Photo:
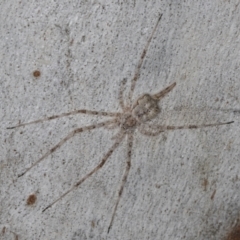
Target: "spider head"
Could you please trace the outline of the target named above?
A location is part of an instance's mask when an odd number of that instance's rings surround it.
[[[135,119],[139,122],[143,123],[153,119],[154,118],[160,113],[160,109],[158,105],[158,100],[153,98],[152,96],[148,94],[145,94],[140,97],[137,100],[133,105],[132,110],[132,114]]]

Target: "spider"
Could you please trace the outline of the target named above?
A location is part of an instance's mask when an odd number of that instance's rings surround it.
[[[119,131],[114,138],[114,143],[111,147],[105,154],[99,164],[82,178],[75,183],[71,188],[42,210],[44,212],[82,184],[88,178],[102,168],[108,159],[125,138],[127,136],[127,154],[126,167],[122,179],[118,193],[117,201],[116,201],[108,228],[108,234],[112,226],[115,215],[123,192],[124,186],[127,180],[131,166],[131,158],[134,135],[134,132],[137,130],[144,135],[149,136],[156,136],[167,130],[188,129],[193,129],[223,125],[233,123],[233,121],[229,122],[218,123],[197,125],[170,126],[164,125],[158,125],[149,124],[148,122],[153,119],[159,114],[161,110],[157,103],[170,92],[176,85],[176,81],[158,93],[152,94],[144,94],[136,99],[133,103],[132,99],[137,80],[139,79],[141,67],[151,41],[163,14],[160,14],[156,24],[148,40],[142,53],[133,78],[132,78],[129,92],[126,101],[123,96],[123,93],[125,89],[126,79],[121,82],[119,94],[119,102],[122,112],[111,112],[95,111],[84,109],[77,110],[70,112],[45,118],[30,122],[21,124],[7,128],[10,129],[38,123],[72,115],[81,114],[94,115],[112,117],[112,119],[95,124],[79,128],[72,131],[64,138],[49,150],[45,154],[17,177],[21,177],[51,154],[61,147],[66,142],[77,134],[99,128],[109,128],[107,129],[119,128]]]

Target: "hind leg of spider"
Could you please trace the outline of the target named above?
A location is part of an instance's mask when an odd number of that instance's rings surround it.
[[[99,111],[95,111],[84,109],[79,109],[81,110],[77,110],[66,113],[58,114],[60,115],[55,115],[41,119],[33,121],[27,123],[23,123],[12,127],[8,127],[7,129],[13,129],[19,127],[28,125],[33,124],[39,123],[52,120],[58,118],[64,117],[72,115],[81,114],[93,115],[100,116],[117,117],[119,116],[119,113],[115,112],[109,112]]]
[[[63,198],[68,194],[78,187],[80,185],[88,178],[96,172],[101,169],[108,159],[112,154],[113,152],[119,145],[122,141],[125,135],[126,134],[122,133],[112,146],[105,155],[102,159],[100,163],[91,171],[87,174],[81,179],[76,183],[74,184],[72,188],[71,188],[63,194],[57,199],[42,210],[42,212],[46,211],[48,208],[52,207],[55,203],[59,201]]]
[[[152,126],[150,125],[146,127],[140,127],[139,130],[143,135],[152,136],[156,136],[160,134],[165,131],[170,130],[188,129],[195,129],[209,127],[213,127],[222,125],[226,125],[231,124],[235,121],[231,121],[229,122],[217,123],[211,124],[193,125],[174,126],[169,126],[161,125],[157,126],[152,125]]]
[[[97,124],[84,127],[76,129],[72,131],[64,138],[58,143],[48,151],[38,160],[28,168],[22,173],[19,175],[17,176],[19,177],[23,176],[25,174],[35,166],[42,161],[48,156],[54,152],[59,148],[67,141],[72,138],[75,134],[83,132],[83,131],[92,130],[96,128],[104,127],[105,126],[112,123],[115,120],[110,120],[108,121],[102,122]]]
[[[118,194],[118,198],[114,208],[112,216],[108,229],[108,234],[112,226],[114,219],[118,206],[119,202],[121,198],[124,187],[125,184],[128,176],[131,165],[131,156],[132,150],[133,138],[133,134],[131,133],[129,134],[128,135],[128,141],[127,146],[128,144],[127,151],[127,163],[125,172],[123,176],[120,188]]]
[[[131,81],[131,86],[128,98],[130,103],[132,100],[132,96],[135,88],[136,82],[138,79],[140,75],[140,70],[143,63],[143,61],[146,55],[147,51],[152,39],[154,34],[161,19],[162,15],[161,13],[158,18],[157,22],[146,44],[142,53],[139,61],[135,71],[134,76]]]

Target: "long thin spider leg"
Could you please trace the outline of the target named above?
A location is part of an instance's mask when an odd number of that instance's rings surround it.
[[[131,86],[129,94],[129,98],[128,96],[130,102],[131,102],[134,89],[135,89],[136,82],[138,79],[140,75],[140,70],[144,59],[147,52],[149,46],[154,34],[161,19],[162,15],[161,13],[160,15],[155,26],[151,35],[148,40],[144,49],[142,53],[138,64],[136,68],[134,76],[131,82]]]
[[[123,132],[121,135],[112,146],[104,156],[99,164],[91,171],[83,177],[83,178],[73,185],[73,187],[71,188],[63,194],[57,199],[41,211],[43,212],[47,210],[47,209],[51,207],[57,202],[67,195],[69,193],[72,191],[85,181],[85,180],[96,172],[103,167],[103,166],[106,162],[108,158],[112,155],[113,151],[117,148],[122,141],[125,135]]]
[[[119,122],[117,121],[115,122],[114,122],[110,124],[105,127],[107,129],[114,129],[119,126]]]
[[[28,168],[22,173],[19,175],[17,176],[19,177],[23,176],[25,174],[31,169],[39,163],[48,156],[54,152],[59,148],[68,140],[72,138],[75,134],[80,133],[84,131],[91,130],[97,128],[103,127],[107,125],[107,124],[111,124],[114,120],[108,120],[110,121],[101,122],[97,124],[84,127],[80,128],[78,128],[72,131],[64,138],[48,151],[38,160]]]
[[[118,206],[119,202],[121,198],[126,181],[129,173],[129,171],[131,167],[131,156],[132,150],[133,138],[133,134],[131,133],[129,134],[128,135],[128,146],[127,151],[128,149],[127,155],[128,153],[127,159],[127,163],[125,172],[123,176],[120,188],[118,194],[118,198],[114,208],[112,216],[108,229],[108,234],[112,226],[114,219]]]
[[[121,83],[119,93],[118,100],[119,98],[119,103],[122,109],[124,110],[125,108],[124,99],[123,94],[125,85],[127,81],[125,80],[127,79],[123,79],[123,81]]]
[[[153,97],[153,98],[159,101],[167,94],[176,86],[176,82],[175,82],[163,90],[158,93],[157,93],[151,96]]]
[[[49,121],[58,118],[72,115],[81,114],[96,115],[100,116],[117,117],[121,114],[119,113],[112,112],[94,111],[83,109],[79,109],[81,110],[76,110],[71,112],[59,114],[60,115],[55,115],[41,119],[33,121],[27,123],[23,123],[12,127],[8,127],[7,129],[13,129],[19,127],[28,125],[32,124],[41,123],[39,122]]]
[[[223,125],[231,124],[235,121],[231,121],[229,122],[217,123],[211,124],[193,125],[174,126],[167,126],[163,125],[157,126],[150,126],[150,125],[145,128],[143,127],[139,128],[139,131],[143,134],[149,136],[156,136],[163,132],[167,130],[171,130],[186,129],[196,129],[200,128],[211,127]]]

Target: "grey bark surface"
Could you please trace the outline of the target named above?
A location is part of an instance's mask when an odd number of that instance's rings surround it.
[[[239,179],[240,157],[240,103],[239,99],[240,87],[239,74],[240,56],[240,1],[166,1],[45,1],[9,1],[0,2],[0,101],[1,137],[0,166],[0,239],[51,239],[122,239],[174,240],[179,239],[225,239],[226,234],[237,224],[240,214],[240,183]],[[42,210],[98,164],[113,142],[112,137],[116,134],[116,130],[98,129],[77,135],[19,179],[19,174],[36,161],[48,150],[75,128],[99,122],[104,117],[78,115],[13,129],[7,127],[49,116],[84,108],[92,110],[119,111],[118,92],[121,81],[127,77],[127,89],[143,49],[160,13],[164,14],[149,47],[134,94],[134,98],[144,93],[155,93],[176,81],[176,87],[160,103],[162,112],[154,122],[169,125],[198,124],[233,121],[234,124],[212,128],[169,131],[155,137],[146,137],[136,131],[134,137],[131,169],[116,214],[111,231],[107,233],[127,159],[126,140],[119,146],[102,169],[84,182],[74,191],[43,213]],[[28,206],[27,201],[29,194],[35,194],[37,198],[34,204]],[[35,70],[41,71],[39,78],[32,75]]]

